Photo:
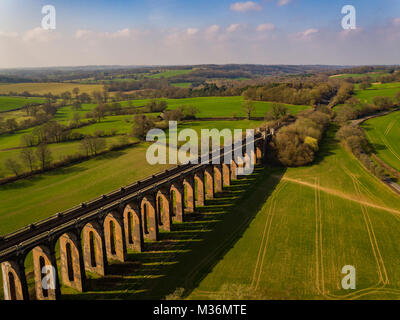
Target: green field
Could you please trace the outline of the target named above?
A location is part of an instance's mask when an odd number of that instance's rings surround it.
[[[391,114],[369,120],[362,125],[362,127],[366,133],[368,139],[372,145],[376,154],[386,163],[400,172],[400,112],[396,112]]]
[[[168,104],[168,109],[175,109],[183,105],[192,105],[198,108],[201,111],[196,116],[200,118],[221,117],[232,117],[234,114],[239,117],[244,117],[245,115],[242,109],[243,97],[239,96],[233,97],[206,97],[196,98],[174,99],[158,99],[161,100],[165,100]],[[253,116],[262,117],[271,109],[273,102],[254,102],[256,110]],[[295,114],[302,110],[309,108],[309,106],[295,105],[286,105],[292,114]],[[144,100],[133,100],[135,106],[143,106],[151,100],[148,99]]]
[[[50,92],[55,95],[60,94],[66,91],[71,91],[75,88],[80,88],[80,94],[84,92],[90,94],[94,91],[103,91],[103,85],[99,85],[95,84],[91,85],[70,83],[55,83],[27,83],[5,84],[0,84],[0,94],[7,94],[11,91],[18,93],[22,93],[26,91],[32,94],[44,95]]]
[[[6,96],[0,96],[0,112],[2,112],[20,108],[27,104],[37,104],[44,103],[44,99],[36,98],[13,97]]]
[[[329,77],[338,79],[355,78],[362,78],[367,76],[373,78],[371,79],[375,80],[380,77],[389,75],[389,73],[375,72],[371,72],[373,73],[355,74],[343,74],[333,75]]]
[[[169,70],[147,76],[148,78],[159,79],[163,77],[164,78],[168,78],[176,76],[188,74],[192,72],[192,70],[188,70],[190,69],[186,70]]]
[[[399,81],[394,83],[380,84],[373,84],[372,87],[365,90],[356,90],[356,92],[355,96],[362,102],[366,102],[370,103],[375,96],[381,96],[393,98],[398,91],[400,91],[400,85]]]
[[[189,88],[193,85],[192,84],[191,82],[184,82],[182,83],[173,83],[172,85],[176,87],[185,88]]]
[[[400,298],[400,270],[397,259],[400,253],[400,248],[392,241],[400,236],[400,201],[398,196],[362,168],[355,158],[342,149],[332,138],[332,134],[327,138],[321,151],[325,157],[318,160],[318,164],[304,168],[288,169],[281,178],[278,173],[262,177],[262,182],[255,186],[241,213],[244,220],[254,215],[254,219],[235,243],[228,241],[219,243],[204,258],[204,263],[197,266],[187,285],[190,290],[190,284],[195,290],[189,295],[189,299],[211,299],[220,297],[237,298],[232,288],[241,288],[241,292],[248,292],[250,297],[266,299],[365,299]],[[357,277],[357,289],[348,291],[341,289],[342,269],[346,264],[356,267]],[[199,284],[195,282],[196,274],[201,280]],[[269,195],[270,186],[273,186],[273,194]],[[227,253],[222,255],[224,245]]]

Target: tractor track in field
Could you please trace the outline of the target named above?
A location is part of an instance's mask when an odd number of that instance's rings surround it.
[[[274,215],[276,208],[276,202],[277,204],[276,197],[284,187],[285,183],[281,183],[278,187],[273,194],[271,198],[271,202],[270,206],[269,206],[262,237],[259,249],[255,267],[251,284],[251,287],[254,287],[256,291],[259,286],[260,281],[263,268],[263,265],[269,241],[271,230],[272,223]]]
[[[388,125],[384,133],[385,136],[387,136],[393,127],[394,125],[397,121],[397,119],[395,119],[391,121]]]
[[[393,148],[387,140],[385,136],[382,135],[382,140],[385,145],[392,154],[399,160],[400,160],[400,156]]]
[[[324,272],[323,249],[323,245],[322,238],[323,240],[322,223],[322,217],[321,200],[320,187],[319,189],[320,182],[320,178],[316,176],[315,181],[315,237],[315,241],[316,273],[316,289],[321,295],[325,295],[325,285]]]
[[[220,253],[223,248],[229,246],[232,241],[237,235],[239,233],[244,230],[254,217],[248,217],[242,220],[242,223],[238,224],[238,225],[234,230],[231,235],[224,240],[217,246],[205,257],[198,263],[197,267],[192,270],[186,278],[184,282],[186,287],[190,287],[194,283],[194,279],[196,276],[207,263]],[[196,293],[207,293],[207,291],[197,290]],[[270,178],[275,178],[277,177],[271,174]]]
[[[336,196],[340,198],[354,202],[365,205],[365,206],[384,211],[391,213],[400,217],[400,210],[398,210],[391,208],[375,204],[367,201],[358,197],[355,197],[344,193],[335,189],[333,189],[325,187],[318,186],[319,190],[320,190],[328,194],[330,194]],[[282,180],[284,181],[288,181],[297,184],[306,186],[314,189],[316,188],[315,184],[301,180],[287,177],[283,177]]]
[[[375,234],[373,231],[372,224],[368,213],[367,208],[360,203],[362,210],[364,222],[366,226],[375,260],[377,265],[379,277],[379,282],[375,285],[367,288],[361,289],[345,295],[326,294],[326,297],[331,299],[338,300],[345,300],[343,299],[355,300],[368,295],[376,293],[381,294],[391,294],[400,295],[400,289],[389,288],[385,287],[390,283],[387,276],[387,272],[378,246],[377,245]],[[342,168],[347,175],[351,178],[355,189],[361,199],[361,191],[360,186],[362,187],[372,195],[372,194],[359,180],[359,179],[346,168],[342,166]],[[397,218],[400,217],[393,215]]]
[[[380,281],[384,285],[388,285],[390,282],[388,277],[387,272],[377,240],[374,229],[368,210],[364,204],[360,203],[364,221],[366,226],[370,241],[372,250],[375,258],[378,270]],[[362,194],[360,188],[359,183],[356,177],[352,174],[352,178],[355,189],[360,198]]]

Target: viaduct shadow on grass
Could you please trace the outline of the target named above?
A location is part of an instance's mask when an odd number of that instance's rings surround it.
[[[179,224],[173,224],[173,232],[160,232],[160,242],[145,242],[145,253],[128,252],[128,262],[110,264],[107,275],[103,277],[92,276],[87,280],[88,292],[78,293],[71,289],[63,288],[63,299],[163,299],[180,287],[184,289],[183,298],[191,293],[240,238],[279,182],[285,171],[283,168],[262,168],[258,167],[253,174],[235,181],[214,199],[207,201],[205,207],[198,207],[195,213],[186,215],[186,222]]]
[[[331,124],[330,128],[327,130],[325,134],[320,143],[320,150],[316,153],[314,162],[313,162],[309,165],[312,166],[316,164],[318,164],[326,157],[334,154],[334,150],[338,149],[339,140],[336,139],[335,136],[339,128],[336,124]]]

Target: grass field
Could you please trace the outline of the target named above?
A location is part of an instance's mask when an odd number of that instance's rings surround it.
[[[185,88],[189,88],[193,85],[192,84],[191,82],[184,82],[182,83],[173,83],[172,85],[176,87]]]
[[[400,170],[400,112],[396,112],[385,116],[372,119],[364,123],[362,126],[366,133],[368,139],[372,145],[376,153],[382,160],[395,169]]]
[[[334,142],[332,136],[326,139],[322,152],[324,158],[319,159],[317,164],[306,168],[289,169],[282,176],[278,173],[262,177],[264,183],[255,186],[252,194],[245,201],[249,209],[242,209],[243,220],[250,218],[257,202],[261,207],[255,215],[254,219],[236,243],[228,242],[219,244],[231,248],[226,254],[221,255],[222,248],[211,251],[204,259],[204,263],[191,271],[201,280],[198,286],[195,275],[186,286],[190,290],[191,286],[196,289],[189,295],[189,299],[207,299],[224,296],[237,297],[233,292],[226,292],[227,288],[232,289],[232,285],[259,298],[274,299],[363,299],[400,298],[400,270],[397,260],[400,250],[393,240],[400,236],[400,202],[399,197],[364,170],[355,159]],[[357,277],[357,289],[352,291],[341,290],[342,268],[345,264],[356,267]],[[274,186],[272,194],[268,195],[270,185]],[[226,284],[225,292],[220,291]]]
[[[232,117],[234,113],[239,117],[244,117],[245,115],[242,109],[243,97],[239,96],[234,97],[206,97],[196,98],[174,99],[159,99],[164,100],[168,103],[168,109],[175,109],[183,105],[192,105],[198,108],[201,111],[196,116],[200,118],[205,117],[205,118],[214,117]],[[269,111],[270,111],[273,103],[269,102],[255,102],[255,106],[256,110],[253,116],[262,117]],[[309,106],[293,105],[286,105],[292,114],[295,114],[302,110],[309,108]],[[151,100],[133,100],[135,106],[143,106]]]
[[[50,92],[55,95],[60,94],[66,91],[71,91],[75,88],[80,88],[80,94],[84,92],[90,94],[94,91],[103,91],[103,85],[99,85],[95,84],[91,85],[70,83],[55,83],[27,83],[5,84],[0,84],[0,94],[7,94],[11,91],[18,93],[23,93],[25,90],[32,94],[44,95]]]
[[[371,102],[373,97],[378,96],[390,97],[393,98],[395,94],[399,91],[400,91],[400,85],[399,81],[394,83],[380,84],[373,84],[372,87],[365,90],[356,90],[356,92],[355,96],[362,102]]]
[[[389,73],[375,72],[371,73],[357,74],[344,74],[332,75],[331,78],[341,79],[352,78],[362,78],[368,76],[375,80],[380,77],[389,75]]]
[[[18,97],[0,96],[0,112],[2,112],[20,108],[27,104],[37,104],[44,103],[45,100],[40,98],[30,98]]]
[[[165,78],[169,78],[175,76],[188,74],[193,71],[191,70],[187,69],[189,70],[169,70],[162,72],[154,74],[147,76],[148,78],[159,79],[162,77]]]
[[[236,298],[231,286],[261,299],[338,299],[400,298],[400,271],[397,261],[400,249],[393,240],[400,236],[400,201],[397,195],[363,169],[359,163],[333,139],[334,134],[332,130],[324,141],[316,163],[308,167],[288,169],[257,169],[254,174],[234,182],[232,186],[194,214],[184,224],[176,224],[172,233],[161,233],[159,243],[146,242],[146,253],[129,252],[129,262],[122,264],[112,263],[110,275],[100,278],[89,274],[89,291],[81,294],[63,286],[63,299],[160,299],[180,288],[185,288],[184,295],[191,299],[206,299],[218,297]],[[0,233],[4,233],[49,214],[68,207],[71,202],[78,203],[92,198],[162,168],[148,167],[144,158],[144,145],[116,155],[111,155],[25,181],[1,187],[0,192],[6,196],[0,200]],[[341,268],[346,265],[355,266],[357,273],[357,289],[352,291],[341,290]],[[228,292],[220,293],[223,285],[228,285]],[[110,176],[103,172],[114,172]]]

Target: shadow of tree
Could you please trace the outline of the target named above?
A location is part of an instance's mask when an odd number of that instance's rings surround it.
[[[173,232],[160,232],[160,242],[145,242],[145,253],[129,252],[127,263],[110,263],[107,276],[99,278],[91,275],[87,282],[88,292],[80,293],[64,288],[62,299],[162,299],[173,292],[178,288],[184,288],[184,296],[188,295],[224,256],[242,235],[267,199],[272,193],[285,172],[285,168],[256,168],[255,172],[251,175],[232,182],[232,186],[228,187],[213,200],[206,201],[206,207],[197,207],[195,213],[186,215],[185,223],[173,224]]]

